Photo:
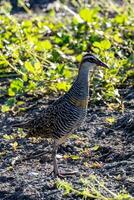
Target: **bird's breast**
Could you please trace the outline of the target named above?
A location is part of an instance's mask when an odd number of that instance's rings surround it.
[[[86,109],[88,104],[88,97],[84,98],[85,99],[80,99],[71,97],[69,101],[70,103],[77,107],[82,109]]]

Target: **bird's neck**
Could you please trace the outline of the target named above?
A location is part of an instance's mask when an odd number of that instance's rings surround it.
[[[78,81],[80,85],[88,85],[89,75],[89,68],[90,70],[89,66],[85,65],[85,66],[80,67],[77,78],[77,82]]]
[[[71,100],[75,102],[75,101],[79,100],[77,101],[81,101],[84,103],[82,104],[87,104],[89,93],[89,88],[88,84],[89,80],[89,73],[90,67],[88,62],[88,64],[86,63],[85,65],[80,67],[78,74],[78,75],[72,86],[68,92],[67,95]]]
[[[88,97],[89,89],[88,85],[89,79],[89,67],[84,66],[80,68],[79,71],[78,75],[75,81],[73,87],[72,85],[72,89],[74,87],[76,87],[77,91],[76,91],[78,94],[78,99],[83,99],[87,97]]]

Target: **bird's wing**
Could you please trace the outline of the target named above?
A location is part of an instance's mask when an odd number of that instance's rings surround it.
[[[57,116],[58,111],[57,110],[59,106],[60,108],[59,104],[53,105],[53,104],[49,106],[37,115],[30,119],[27,119],[22,122],[16,122],[11,126],[14,127],[22,128],[29,131],[27,132],[30,132],[30,136],[35,136],[37,135],[46,137],[53,133],[54,129],[53,131],[54,127],[55,119]]]

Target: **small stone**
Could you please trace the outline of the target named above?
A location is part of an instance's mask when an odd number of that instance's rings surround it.
[[[28,175],[31,176],[38,176],[40,174],[36,172],[29,172]]]

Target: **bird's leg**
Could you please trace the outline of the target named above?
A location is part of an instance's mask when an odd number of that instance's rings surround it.
[[[63,143],[63,141],[65,141],[67,137],[67,136],[64,137],[58,140],[54,140],[53,145],[52,157],[53,161],[53,168],[54,176],[57,177],[57,176],[61,178],[63,178],[67,175],[72,175],[78,173],[78,171],[73,171],[63,172],[59,173],[58,168],[56,157],[57,152],[59,145]]]
[[[63,177],[68,176],[75,175],[77,172],[78,174],[78,171],[74,171],[62,172],[59,173],[58,168],[56,157],[57,152],[59,145],[66,141],[66,140],[68,137],[69,136],[65,136],[57,140],[54,140],[53,147],[52,157],[53,159],[53,167],[54,167],[53,171],[56,178],[57,176],[61,178],[65,178]]]
[[[63,174],[59,173],[57,162],[56,156],[59,144],[58,144],[57,140],[54,140],[53,145],[52,157],[53,161],[53,168],[54,176],[57,177],[57,176],[61,178],[64,178],[65,173]]]
[[[56,141],[54,139],[53,148],[52,155],[53,161],[53,165],[54,169],[53,170],[55,177],[59,176],[58,167],[56,157],[57,152],[58,148],[58,145],[56,145]]]

